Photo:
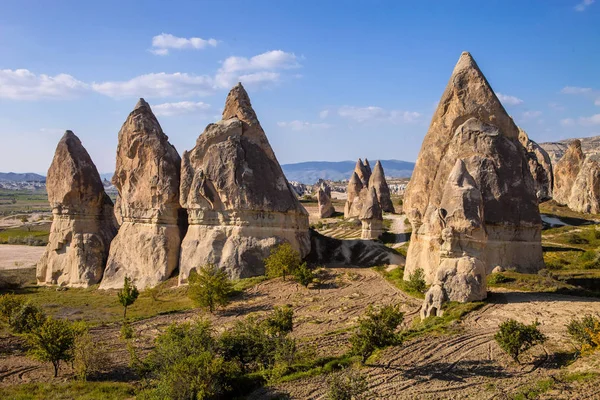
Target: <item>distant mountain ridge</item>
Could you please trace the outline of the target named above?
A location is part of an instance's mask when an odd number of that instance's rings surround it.
[[[549,154],[551,158],[553,163],[557,163],[564,154],[568,147],[569,142],[578,139],[580,140],[582,145],[582,149],[585,154],[594,154],[600,152],[600,136],[591,136],[593,137],[576,138],[572,138],[566,139],[556,142],[551,142],[539,143],[540,146]]]
[[[322,161],[309,161],[299,163],[283,164],[282,168],[288,180],[300,182],[306,184],[312,184],[322,179],[338,181],[350,178],[357,161],[340,161],[336,162]],[[405,178],[410,177],[414,168],[415,163],[398,160],[381,160],[386,177]],[[40,181],[45,182],[45,177],[41,175],[32,173],[0,173],[0,181],[19,182]],[[114,173],[100,173],[101,178],[110,181]],[[376,160],[369,161],[373,167]]]
[[[316,182],[320,179],[333,180],[335,181],[340,180],[349,179],[355,167],[357,161],[341,161],[337,162],[319,161],[304,162],[291,164],[283,164],[282,168],[286,176],[289,181],[296,181],[307,184],[312,184]],[[386,177],[406,178],[411,176],[416,163],[398,160],[380,160],[384,169]],[[371,160],[371,166],[373,167],[376,160]]]
[[[45,182],[46,179],[45,176],[33,173],[15,173],[11,172],[7,173],[0,173],[0,182]]]

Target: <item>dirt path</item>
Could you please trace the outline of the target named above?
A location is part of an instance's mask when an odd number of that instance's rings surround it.
[[[41,257],[45,249],[45,246],[34,246],[16,245],[0,244],[0,270],[16,269],[25,268],[29,268],[37,263]]]

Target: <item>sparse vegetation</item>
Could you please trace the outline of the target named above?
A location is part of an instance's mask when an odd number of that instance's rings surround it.
[[[360,356],[363,364],[367,359],[376,349],[392,345],[400,344],[400,338],[395,332],[397,327],[403,321],[404,315],[400,310],[398,306],[387,305],[378,310],[374,310],[371,306],[359,321],[358,327],[350,339],[352,347],[351,354]]]
[[[301,258],[299,252],[294,249],[290,244],[286,242],[274,248],[269,256],[265,260],[265,267],[266,275],[271,278],[283,276],[284,281],[287,276],[293,274],[301,266]]]
[[[344,369],[346,370],[331,374],[331,375],[328,381],[328,387],[327,400],[356,400],[367,399],[368,393],[367,395],[368,384],[365,376],[355,369],[351,368]]]
[[[74,324],[73,328],[76,333],[73,350],[73,368],[78,379],[82,381],[86,381],[90,375],[99,372],[109,365],[106,348],[102,344],[97,342],[92,336],[89,331],[89,326],[85,323],[78,323]]]
[[[488,284],[493,285],[495,285],[514,281],[514,278],[511,278],[500,272],[496,273],[490,274],[487,280]]]
[[[597,350],[600,345],[600,319],[596,316],[589,314],[583,316],[581,319],[575,318],[571,320],[567,326],[567,332],[579,346],[581,353],[588,353]]]
[[[414,297],[420,298],[424,298],[424,294],[427,289],[427,285],[424,279],[424,273],[422,269],[417,269],[414,273],[409,276],[409,280],[404,280],[404,269],[400,267],[395,268],[390,271],[387,271],[385,266],[375,267],[375,270],[382,274],[385,278],[391,282],[397,287],[406,293]]]
[[[48,317],[43,324],[33,331],[28,336],[28,343],[30,347],[30,356],[43,362],[51,362],[54,368],[54,377],[58,376],[59,369],[61,360],[67,362],[72,360],[74,355],[73,351],[75,342],[76,333],[71,323],[65,320]]]
[[[229,296],[233,290],[233,286],[225,270],[219,268],[211,263],[199,268],[198,272],[192,270],[188,279],[189,283],[188,296],[193,300],[195,304],[210,311],[210,313],[214,313],[216,307],[221,306],[226,306],[229,302]]]
[[[312,268],[308,267],[306,262],[303,262],[294,272],[294,276],[297,282],[306,287],[313,282],[315,277]]]
[[[499,330],[494,337],[500,348],[506,352],[515,362],[519,363],[519,356],[535,345],[544,343],[547,339],[545,335],[540,332],[538,328],[539,324],[537,321],[529,325],[524,324],[512,319],[510,319],[500,324]]]
[[[125,276],[123,288],[118,292],[118,298],[119,302],[123,307],[123,321],[126,321],[127,317],[127,310],[128,306],[132,305],[137,299],[139,295],[139,291],[138,290],[129,277]]]

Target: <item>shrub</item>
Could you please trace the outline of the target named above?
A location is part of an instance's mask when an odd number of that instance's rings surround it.
[[[536,321],[530,325],[526,325],[512,319],[510,319],[500,324],[499,331],[495,334],[494,338],[500,347],[502,349],[518,363],[518,356],[537,344],[545,343],[547,337],[538,330],[539,323]]]
[[[499,272],[491,274],[488,278],[488,283],[491,284],[500,284],[510,282],[515,280]]]
[[[41,361],[51,362],[54,368],[54,377],[58,376],[60,361],[71,361],[73,358],[73,351],[75,339],[75,332],[71,323],[65,320],[48,317],[41,326],[33,331],[28,337],[28,342],[31,348],[30,353],[32,357]]]
[[[366,394],[368,386],[366,378],[357,371],[351,369],[332,374],[328,382],[327,400],[356,400],[367,399]]]
[[[29,302],[24,304],[18,309],[14,310],[9,321],[9,328],[15,333],[29,333],[34,331],[40,327],[44,323],[46,316],[42,309]]]
[[[225,306],[229,301],[229,296],[233,289],[230,279],[225,271],[212,264],[208,264],[200,268],[198,272],[194,270],[191,272],[188,280],[189,282],[188,295],[199,307],[208,308],[212,314],[217,306]]]
[[[84,324],[74,325],[73,328],[76,334],[74,343],[73,360],[73,367],[78,380],[86,381],[89,376],[102,370],[108,365],[108,358],[104,346],[101,345],[90,335],[88,326]]]
[[[132,327],[130,322],[126,320],[122,321],[122,326],[120,331],[120,335],[122,339],[132,339],[134,336],[134,332],[133,327]]]
[[[314,274],[311,268],[310,269],[307,265],[304,261],[294,272],[294,276],[297,282],[306,287],[313,282],[314,278]]]
[[[589,244],[589,240],[583,237],[576,233],[573,233],[568,236],[567,241],[570,244]]]
[[[583,316],[581,319],[573,318],[567,325],[567,332],[581,347],[586,346],[595,347],[594,336],[600,333],[600,329],[597,329],[597,325],[600,321],[596,316],[588,314]]]
[[[282,307],[275,307],[272,315],[268,317],[265,321],[266,326],[271,334],[279,335],[283,335],[293,331],[293,309],[289,306],[284,306]]]
[[[5,323],[9,324],[12,316],[22,307],[25,303],[24,299],[14,294],[5,294],[0,296],[0,319]]]
[[[131,279],[125,276],[124,281],[124,285],[122,289],[118,293],[118,298],[119,302],[124,308],[123,320],[125,321],[126,317],[127,307],[131,305],[135,302],[139,295],[139,291],[133,283]]]
[[[244,371],[253,371],[261,369],[265,369],[274,364],[275,360],[276,344],[273,336],[269,334],[266,324],[259,322],[255,317],[249,317],[242,321],[237,321],[231,329],[223,333],[219,339],[219,347],[225,359],[229,361],[237,361],[241,364]]]
[[[365,315],[359,321],[359,325],[350,339],[352,347],[351,354],[361,356],[363,364],[375,349],[391,345],[399,344],[400,340],[395,331],[398,326],[403,320],[404,314],[399,311],[398,305],[386,305],[377,312],[370,306]]]
[[[265,267],[266,275],[271,278],[282,276],[285,281],[286,276],[294,273],[301,263],[301,258],[299,252],[293,249],[293,247],[288,243],[284,243],[271,250],[270,255],[265,260]]]
[[[409,275],[409,280],[404,282],[405,289],[410,292],[420,293],[424,293],[427,287],[425,280],[425,277],[423,269],[419,268]]]

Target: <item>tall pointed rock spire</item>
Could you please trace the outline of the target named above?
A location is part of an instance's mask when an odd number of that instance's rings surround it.
[[[375,189],[379,204],[384,212],[389,212],[394,213],[395,211],[391,198],[390,191],[386,180],[384,171],[380,161],[378,160],[375,165],[371,176],[369,182],[369,188],[373,187]]]

